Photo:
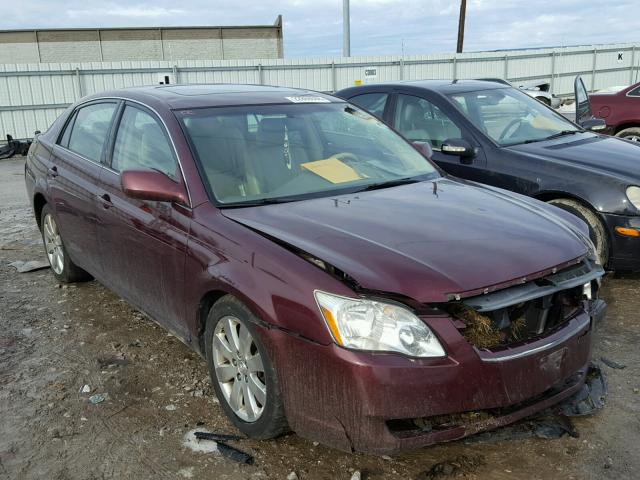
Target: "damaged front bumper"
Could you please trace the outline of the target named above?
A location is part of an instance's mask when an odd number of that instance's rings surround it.
[[[289,425],[299,435],[347,451],[359,451],[377,454],[387,454],[452,440],[509,424],[560,402],[582,389],[590,356],[594,315],[604,315],[604,304],[595,300],[580,300],[580,308],[571,310],[566,318],[552,320],[550,327],[529,338],[494,348],[478,348],[463,337],[464,324],[443,312],[420,317],[438,337],[448,356],[440,358],[410,358],[399,354],[352,351],[333,345],[321,345],[278,329],[264,329],[261,336],[275,365]],[[483,304],[475,307],[484,311],[509,307],[506,291],[511,290],[516,303],[536,302],[541,297],[552,296],[551,304],[566,301],[565,297],[555,297],[559,292],[570,291],[592,281],[595,293],[601,270],[592,265],[578,265],[557,276],[552,275],[536,282],[535,286],[521,285],[487,295]],[[520,313],[532,321],[539,322],[543,315],[536,311],[533,304],[531,312],[525,309]],[[465,299],[470,306],[477,299]]]

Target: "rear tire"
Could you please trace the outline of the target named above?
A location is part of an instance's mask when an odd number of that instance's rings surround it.
[[[53,275],[60,283],[71,283],[92,280],[91,275],[73,263],[68,254],[64,245],[64,242],[58,229],[58,223],[49,204],[45,204],[40,214],[41,222],[40,228],[43,240],[45,250]]]
[[[205,352],[213,386],[222,407],[229,418],[241,432],[251,438],[262,439],[274,438],[289,431],[276,373],[262,343],[256,325],[260,323],[244,304],[231,295],[226,295],[214,304],[209,313],[205,331]]]
[[[630,127],[632,128],[627,128],[620,131],[614,136],[622,138],[633,141],[640,142],[640,127]]]
[[[585,222],[589,228],[589,236],[596,248],[597,255],[602,266],[606,266],[609,256],[609,243],[607,231],[595,212],[581,203],[571,199],[562,198],[550,200],[548,203],[564,210],[576,216]]]

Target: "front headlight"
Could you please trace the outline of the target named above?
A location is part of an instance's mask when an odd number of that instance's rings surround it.
[[[344,347],[358,350],[396,352],[414,357],[443,357],[445,353],[440,343],[428,326],[406,308],[396,305],[365,299],[358,299],[343,297],[319,291],[315,291],[315,298],[335,342]]]
[[[636,208],[640,210],[640,187],[636,186],[629,186],[626,191],[626,195],[631,204],[633,204]]]

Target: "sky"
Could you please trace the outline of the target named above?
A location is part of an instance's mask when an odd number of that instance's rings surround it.
[[[257,25],[272,24],[279,13],[284,16],[284,53],[286,58],[340,56],[342,51],[342,0],[153,0],[0,0],[0,29],[216,25]],[[468,0],[465,34],[465,51],[494,50],[533,47],[632,42],[640,40],[640,17],[636,16],[638,0],[617,0],[613,3],[597,0]],[[447,53],[455,51],[460,0],[351,0],[351,56]]]

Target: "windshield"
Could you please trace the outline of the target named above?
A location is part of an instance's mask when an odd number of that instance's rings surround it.
[[[209,188],[220,205],[263,203],[270,201],[285,201],[357,191],[428,179],[438,176],[436,169],[406,141],[370,114],[344,103],[310,104],[299,104],[232,107],[183,110],[175,112],[182,124]]]
[[[450,96],[454,103],[475,126],[485,133],[500,146],[506,146],[544,140],[550,137],[581,130],[572,123],[531,97],[513,88],[505,88],[454,94]]]

